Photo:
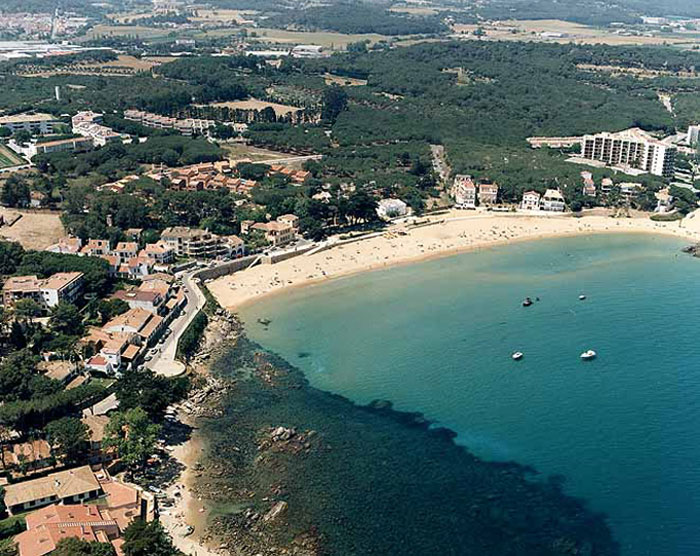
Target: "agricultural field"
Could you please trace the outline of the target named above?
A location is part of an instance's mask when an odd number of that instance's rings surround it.
[[[700,44],[700,35],[693,33],[670,33],[651,36],[628,36],[617,34],[610,29],[594,27],[560,20],[506,20],[495,22],[489,25],[463,24],[454,24],[451,29],[458,35],[472,34],[479,27],[487,33],[483,38],[487,40],[534,41],[542,41],[562,43],[593,44],[622,45],[660,45],[665,44],[689,47]],[[542,38],[541,33],[561,34],[561,37],[551,36]]]
[[[6,168],[26,164],[26,161],[24,160],[18,155],[4,145],[0,145],[0,168]]]
[[[93,63],[77,64],[69,66],[63,66],[52,69],[45,69],[41,66],[29,66],[17,75],[28,77],[47,77],[55,75],[100,75],[119,76],[130,75],[142,71],[149,71],[154,67],[161,65],[165,61],[171,61],[175,58],[164,57],[142,58],[122,54],[115,60],[99,63]]]

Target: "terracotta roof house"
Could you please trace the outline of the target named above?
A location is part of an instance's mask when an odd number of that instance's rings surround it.
[[[77,503],[102,495],[103,490],[97,478],[88,465],[74,469],[56,472],[47,476],[15,484],[5,486],[5,502],[9,513],[14,514],[34,508],[45,506],[54,503],[66,504]]]

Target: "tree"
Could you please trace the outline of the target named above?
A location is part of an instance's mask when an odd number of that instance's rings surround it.
[[[0,241],[0,275],[5,275],[14,274],[18,265],[19,265],[25,252],[21,245],[15,242]]]
[[[79,419],[72,417],[64,417],[48,424],[46,428],[49,443],[57,448],[60,455],[66,463],[75,463],[81,460],[87,451],[89,438],[88,437],[88,427]]]
[[[49,326],[53,332],[60,334],[73,335],[81,335],[83,330],[83,325],[82,318],[76,306],[72,304],[64,302],[60,302],[52,309],[49,322]]]
[[[347,107],[347,94],[341,87],[336,84],[334,84],[324,89],[322,103],[322,119],[326,122],[331,124],[335,122],[340,113],[344,111]]]
[[[107,447],[113,447],[117,449],[123,462],[132,470],[145,468],[146,462],[153,451],[159,434],[161,430],[161,426],[152,422],[147,413],[142,408],[136,408],[114,414],[105,428],[105,436],[103,444]]]
[[[4,500],[5,495],[5,491],[4,487],[0,486],[0,516],[4,516],[6,512],[6,506]],[[4,463],[3,465],[3,470],[4,468]]]
[[[22,129],[14,132],[13,137],[16,143],[23,146],[30,142],[32,138],[32,134],[26,130]]]
[[[15,304],[15,314],[18,319],[24,320],[30,323],[36,318],[40,317],[43,312],[42,307],[36,300],[29,298],[18,300]]]
[[[161,418],[165,410],[169,405],[182,399],[187,393],[189,386],[189,379],[185,377],[170,379],[156,375],[150,368],[143,371],[127,370],[115,385],[115,392],[122,410],[142,408],[154,419]]]
[[[76,537],[68,537],[60,540],[57,544],[55,550],[51,552],[52,556],[115,556],[116,552],[113,545],[110,543],[90,542]]]
[[[159,521],[152,521],[147,523],[140,519],[136,519],[125,529],[123,537],[124,539],[123,550],[126,556],[180,556],[182,553],[174,547],[171,539]]]
[[[5,182],[0,195],[0,202],[4,205],[10,207],[25,207],[29,205],[30,199],[30,190],[25,179],[17,175],[13,175]]]

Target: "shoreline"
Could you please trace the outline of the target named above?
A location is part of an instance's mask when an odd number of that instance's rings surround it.
[[[465,216],[463,212],[453,211],[444,219],[434,219],[431,225],[406,231],[400,225],[389,228],[382,236],[337,246],[310,256],[303,255],[272,265],[261,265],[207,282],[207,287],[221,306],[232,311],[237,311],[260,299],[364,272],[378,270],[476,251],[513,243],[609,233],[633,233],[667,235],[696,242],[700,242],[700,220],[695,212],[681,221],[667,222],[655,222],[646,217],[616,218],[596,214],[582,217],[558,216],[507,215],[490,213]]]

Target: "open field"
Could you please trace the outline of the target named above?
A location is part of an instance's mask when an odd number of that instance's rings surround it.
[[[246,159],[259,163],[289,158],[290,154],[265,149],[252,146],[241,143],[225,143],[221,145],[226,152],[228,157],[231,161]]]
[[[388,40],[389,37],[377,34],[347,34],[331,32],[313,32],[291,31],[268,28],[247,28],[249,37],[253,40],[252,33],[256,33],[257,37],[265,41],[284,44],[313,44],[337,50],[345,49],[349,43],[368,40],[373,44],[383,40]],[[217,31],[209,31],[209,35],[215,34]],[[230,30],[231,33],[237,30]]]
[[[367,80],[359,79],[349,77],[334,75],[327,72],[324,76],[325,83],[328,85],[335,84],[347,86],[363,86],[367,85]]]
[[[0,168],[4,168],[26,164],[26,161],[19,156],[4,145],[0,145]]]
[[[252,10],[208,9],[197,9],[195,17],[189,18],[193,21],[198,23],[213,24],[221,23],[224,24],[229,24],[233,23],[241,25],[253,23],[250,16],[257,14],[258,12]]]
[[[665,70],[655,70],[636,68],[630,68],[619,66],[587,64],[578,64],[577,67],[585,71],[601,72],[610,74],[614,76],[629,75],[640,78],[653,78],[661,76],[670,76],[682,79],[691,79],[700,78],[700,73],[696,71],[694,72],[677,72]]]
[[[95,25],[83,38],[86,40],[102,37],[131,35],[143,39],[167,36],[173,30],[141,26],[136,25],[132,26],[123,26]]]
[[[490,25],[456,24],[452,27],[454,32],[458,35],[468,34],[472,36],[473,32],[480,27],[486,32],[485,39],[489,40],[542,41],[564,43],[624,45],[655,45],[666,44],[690,47],[694,45],[700,45],[700,35],[688,33],[661,34],[652,36],[628,36],[617,34],[609,29],[598,28],[559,20],[505,20],[495,22]],[[541,36],[542,33],[561,34],[561,37],[553,36]]]
[[[18,213],[23,216],[12,226],[0,226],[0,237],[19,242],[24,248],[41,250],[55,243],[67,235],[60,220],[60,212],[18,210],[0,208],[0,214],[7,215],[8,220]]]
[[[251,98],[247,100],[232,101],[215,103],[210,104],[209,106],[220,107],[225,107],[233,109],[250,110],[262,110],[268,107],[272,107],[278,117],[289,113],[298,112],[301,108]]]

